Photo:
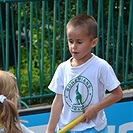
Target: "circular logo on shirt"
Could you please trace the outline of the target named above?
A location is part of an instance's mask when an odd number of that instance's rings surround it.
[[[93,95],[93,87],[91,83],[86,77],[82,76],[79,76],[75,78],[70,81],[65,88],[64,95],[64,99],[66,103],[71,109],[71,111],[76,112],[83,112],[83,111],[90,103],[92,99]]]

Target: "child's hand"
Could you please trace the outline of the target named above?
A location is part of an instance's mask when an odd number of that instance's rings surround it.
[[[97,110],[95,105],[93,105],[89,107],[85,110],[83,117],[82,122],[84,122],[88,123],[90,120],[90,119],[95,118],[97,114]]]

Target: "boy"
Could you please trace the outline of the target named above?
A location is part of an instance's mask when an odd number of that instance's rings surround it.
[[[60,129],[82,114],[84,114],[83,117],[82,122],[77,125],[71,129],[68,133],[74,132],[75,133],[108,133],[106,116],[103,109],[109,106],[120,100],[123,96],[121,86],[120,88],[120,83],[116,77],[114,72],[111,66],[104,60],[94,55],[91,51],[96,45],[98,41],[97,34],[97,23],[94,18],[90,16],[85,14],[81,14],[76,16],[69,21],[66,28],[68,43],[69,50],[72,56],[71,58],[64,62],[59,65],[49,86],[49,89],[56,93],[56,95],[52,103],[50,119],[47,128],[46,133],[54,133],[56,126]],[[105,98],[105,93],[106,89],[112,93]]]

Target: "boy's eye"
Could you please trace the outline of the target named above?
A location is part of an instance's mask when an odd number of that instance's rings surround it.
[[[69,40],[69,43],[73,44],[73,41],[71,40]]]
[[[82,41],[78,41],[74,42],[73,40],[69,40],[67,41],[71,44],[75,43],[79,44],[82,44]]]
[[[78,44],[82,44],[82,42],[80,41],[78,41]]]

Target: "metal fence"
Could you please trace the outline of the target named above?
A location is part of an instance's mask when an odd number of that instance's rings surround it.
[[[70,57],[67,47],[67,41],[65,29],[67,24],[68,20],[77,14],[89,14],[95,17],[98,23],[98,37],[99,41],[96,47],[92,52],[106,60],[111,64],[114,69],[116,74],[121,82],[123,89],[129,89],[133,87],[133,47],[132,43],[133,37],[133,0],[67,0],[0,0],[0,68],[4,70],[13,72],[17,78],[17,82],[20,93],[21,99],[24,105],[28,107],[29,104],[44,103],[42,102],[55,94],[49,91],[47,87],[58,65],[65,60]]]

